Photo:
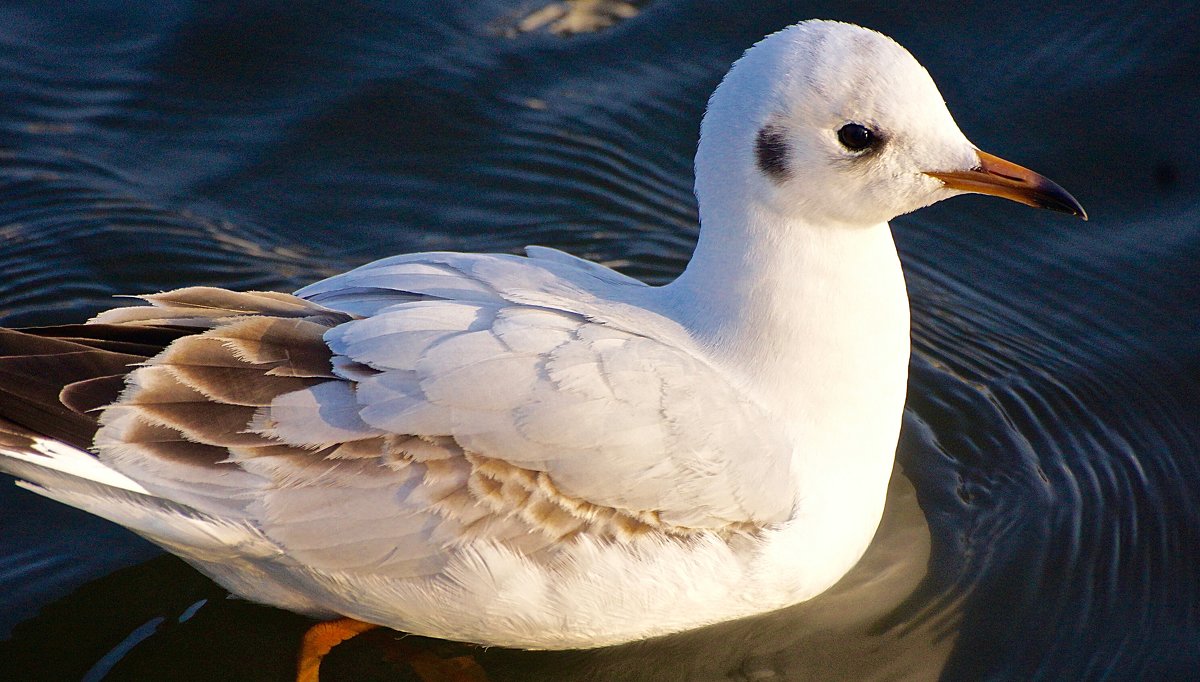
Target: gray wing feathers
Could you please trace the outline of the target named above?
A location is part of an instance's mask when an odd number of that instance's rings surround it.
[[[684,331],[668,319],[621,300],[622,291],[640,286],[602,268],[555,255],[534,261],[518,257],[457,254],[420,254],[387,259],[299,291],[333,308],[342,288],[373,284],[379,305],[375,316],[343,324],[325,335],[334,354],[379,372],[359,379],[356,396],[363,422],[383,432],[452,437],[464,450],[549,475],[563,494],[634,513],[655,513],[665,522],[693,528],[716,527],[742,522],[761,523],[785,519],[794,497],[786,467],[791,454],[770,421],[715,368],[705,362]],[[440,292],[468,292],[454,301],[397,299],[393,305],[383,305],[382,286],[401,295],[434,295],[434,283]]]

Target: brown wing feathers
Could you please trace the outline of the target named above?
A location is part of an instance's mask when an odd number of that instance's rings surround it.
[[[143,297],[151,306],[120,308],[103,313],[91,324],[0,331],[0,417],[22,428],[89,449],[98,427],[99,410],[120,398],[136,407],[135,423],[127,429],[127,436],[161,456],[192,458],[198,464],[208,464],[227,457],[226,446],[271,446],[269,439],[245,431],[257,408],[269,404],[275,396],[333,378],[329,351],[320,337],[326,329],[351,318],[286,294],[254,292],[238,293],[202,286]],[[133,370],[140,387],[134,390],[126,386]]]
[[[103,350],[73,341],[12,330],[0,330],[0,416],[36,432],[48,435],[78,447],[88,447],[97,427],[95,417],[77,412],[59,400],[59,396],[64,387],[79,382],[91,382],[87,388],[77,389],[72,397],[72,405],[85,404],[93,391],[98,390],[110,394],[111,390],[104,390],[105,378],[126,373],[130,364],[144,361],[146,356]]]

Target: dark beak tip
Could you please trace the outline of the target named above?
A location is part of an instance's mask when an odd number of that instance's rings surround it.
[[[1089,218],[1086,211],[1076,199],[1060,187],[1054,184],[1049,195],[1050,200],[1043,204],[1043,207],[1053,210],[1069,214],[1079,218],[1086,222]]]
[[[1079,218],[1085,222],[1089,220],[1089,216],[1084,208],[1076,202],[1065,202],[1051,201],[1049,202],[1039,202],[1039,208],[1048,209],[1057,212],[1068,214]]]

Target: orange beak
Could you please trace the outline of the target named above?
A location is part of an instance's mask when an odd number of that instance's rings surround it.
[[[927,172],[926,174],[942,181],[946,187],[967,192],[997,196],[1035,207],[1068,213],[1087,220],[1086,212],[1076,199],[1060,186],[1047,178],[1028,169],[982,151],[978,151],[979,165],[971,170],[943,172]]]

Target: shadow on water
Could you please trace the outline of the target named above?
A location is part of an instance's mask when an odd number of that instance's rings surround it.
[[[248,1],[223,3],[8,3],[0,8],[0,322],[10,326],[75,321],[111,304],[111,295],[196,284],[286,290],[379,256],[422,248],[513,252],[529,242],[559,247],[660,284],[681,270],[696,234],[690,163],[704,101],[732,60],[759,37],[804,17],[832,17],[879,28],[907,46],[932,72],[963,130],[982,148],[1044,172],[1075,193],[1093,216],[1087,225],[993,200],[957,198],[893,223],[913,303],[914,357],[905,426],[883,526],[864,561],[831,592],[791,609],[657,640],[594,651],[537,653],[478,648],[376,631],[334,650],[325,679],[417,679],[412,656],[431,665],[468,658],[494,680],[714,679],[1187,680],[1200,668],[1200,163],[1186,140],[1200,112],[1200,10],[1178,4],[1077,3],[1024,9],[937,1],[918,8],[887,3],[539,2],[279,4]],[[0,491],[0,668],[24,679],[286,679],[306,619],[233,599],[181,563],[108,524],[4,484]]]

